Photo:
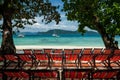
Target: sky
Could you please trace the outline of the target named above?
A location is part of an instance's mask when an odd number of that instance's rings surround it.
[[[62,13],[61,11],[63,4],[61,1],[62,0],[49,0],[53,3],[51,4],[57,6],[59,5],[60,7],[58,11],[60,12],[61,16],[61,21],[57,26],[54,20],[53,22],[52,22],[48,24],[46,24],[41,21],[41,17],[37,17],[34,19],[38,22],[32,25],[26,25],[24,29],[20,29],[21,32],[29,32],[27,31],[34,32],[45,32],[49,30],[55,29],[59,29],[72,31],[76,31],[78,29],[78,25],[77,22],[73,21],[75,22],[69,21],[67,20],[65,15],[63,11]]]
[[[71,21],[68,21],[66,17],[64,12],[61,12],[61,10],[63,6],[63,4],[61,0],[50,0],[52,4],[52,5],[57,6],[59,5],[60,7],[58,11],[60,12],[61,16],[61,21],[57,26],[54,20],[53,22],[52,22],[48,24],[46,24],[42,22],[42,18],[40,17],[35,17],[35,20],[38,22],[32,25],[25,25],[25,28],[23,29],[19,29],[21,33],[22,32],[45,32],[49,30],[55,29],[59,29],[72,31],[76,31],[78,28],[78,23],[74,21],[75,22]],[[85,28],[88,30],[91,30],[87,28]]]

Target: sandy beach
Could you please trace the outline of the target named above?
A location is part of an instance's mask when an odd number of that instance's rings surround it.
[[[82,48],[105,48],[103,47],[97,47],[99,46],[94,47],[90,46],[92,47],[80,46],[42,46],[30,45],[24,45],[20,46],[16,46],[16,49],[40,49],[47,48],[60,49],[67,49],[65,48],[69,49]]]

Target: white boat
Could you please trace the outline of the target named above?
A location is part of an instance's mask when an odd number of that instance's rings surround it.
[[[23,34],[19,34],[19,35],[17,36],[21,38],[25,36]]]
[[[58,35],[54,33],[54,34],[51,35],[54,37],[60,37]]]

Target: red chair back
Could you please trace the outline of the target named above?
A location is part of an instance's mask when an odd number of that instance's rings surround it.
[[[83,49],[74,49],[73,52],[73,54],[79,54],[77,55],[81,54],[82,50]]]
[[[63,50],[61,49],[54,49],[54,53],[62,53]]]
[[[32,49],[23,49],[25,55],[26,54],[33,54]]]
[[[5,71],[7,72],[3,72],[9,77],[13,77],[22,78],[29,78],[29,74],[25,72],[19,71],[13,72],[15,71]]]
[[[34,54],[39,53],[43,53],[41,49],[34,49],[33,52]]]
[[[64,54],[72,54],[72,49],[64,49]]]
[[[63,55],[61,54],[50,54],[50,56],[51,60],[60,61],[62,61],[63,57]]]
[[[103,71],[101,72],[97,72],[93,74],[93,78],[96,79],[109,79],[114,77],[115,75],[116,77],[118,72],[116,71]]]
[[[93,53],[94,54],[101,54],[102,52],[102,48],[94,48]]]
[[[87,71],[85,72],[73,70],[71,71],[72,70],[68,71],[64,71],[63,75],[64,75],[65,78],[69,78],[74,79],[75,78],[76,79],[80,79],[88,77],[88,72]]]
[[[52,49],[44,49],[44,53],[50,54],[51,52],[52,54]]]
[[[114,54],[120,54],[120,49],[115,49],[114,52]]]
[[[7,54],[3,56],[6,58],[4,59],[12,61],[18,60],[18,57],[16,55],[12,54]]]
[[[84,48],[82,55],[83,54],[92,54],[92,48]]]
[[[20,54],[18,55],[19,57],[22,61],[27,61],[25,62],[29,61],[32,61],[32,59],[31,55],[27,54]]]
[[[78,55],[76,54],[65,54],[65,58],[67,62],[67,59],[69,61],[73,61],[78,59]]]
[[[57,78],[58,76],[58,75],[57,71],[39,71],[41,72],[38,71],[33,73],[35,75],[33,76],[44,78]]]
[[[111,54],[111,49],[103,49],[103,54],[109,54],[107,55]]]
[[[48,60],[48,58],[47,54],[43,53],[39,53],[41,54],[35,54],[34,53],[36,60]]]

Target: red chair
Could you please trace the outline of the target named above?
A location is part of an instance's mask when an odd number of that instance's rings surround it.
[[[25,68],[29,67],[32,68],[35,62],[33,58],[34,58],[32,55],[28,54],[18,54],[19,60],[19,64],[21,68]]]
[[[63,50],[61,49],[55,49],[54,48],[53,53],[63,53]]]
[[[103,54],[108,54],[108,55],[112,54],[112,50],[110,49],[103,49]]]
[[[83,49],[73,49],[73,54],[79,54],[77,55],[81,54],[82,50]]]
[[[34,54],[36,63],[36,67],[43,67],[48,68],[49,66],[49,58],[47,54],[43,53],[37,53],[39,54]]]
[[[44,49],[44,53],[50,54],[51,52],[52,54],[52,49]]]
[[[95,55],[103,53],[102,52],[102,48],[94,48],[92,53]]]
[[[83,52],[82,53],[79,57],[79,66],[82,68],[86,67],[91,68],[92,67],[92,63],[91,63],[93,59],[92,50],[92,48],[84,48]]]
[[[114,54],[113,54],[111,58],[110,56],[110,66],[114,68],[117,68],[118,67],[119,69],[120,65],[120,49],[116,49],[114,50]],[[114,64],[114,65],[113,66],[113,64]]]
[[[93,78],[96,79],[98,79],[105,78],[106,74],[106,72],[97,72],[93,74]]]
[[[71,67],[76,68],[78,68],[78,54],[72,54],[68,53],[70,54],[66,53],[64,55],[64,60],[65,58],[64,63],[64,67],[68,67],[66,68],[70,67],[71,69]]]
[[[12,79],[10,78],[15,79],[16,79],[29,80],[29,74],[25,72],[21,71],[4,71],[4,73],[7,77],[7,80]]]
[[[73,50],[71,49],[64,49],[64,54],[72,54],[73,52]]]
[[[34,49],[33,52],[34,54],[39,53],[43,53],[42,49]]]
[[[64,49],[64,56],[65,62],[64,63],[64,67],[68,68],[69,67],[78,67],[77,61],[78,63],[77,59],[78,61],[78,57],[77,54],[73,54],[73,49]]]
[[[33,54],[32,49],[23,49],[25,55],[26,54]]]
[[[63,76],[64,74],[64,78],[70,78],[70,79],[77,78],[77,72],[75,71],[64,71]],[[80,76],[81,76],[81,75],[80,74]],[[67,79],[65,79],[65,80],[66,80]]]
[[[118,71],[114,71],[112,72],[108,72],[106,76],[104,77],[107,78],[109,79],[115,77],[113,76],[117,76]]]
[[[70,78],[70,71],[66,71],[63,73],[65,78]]]
[[[119,65],[120,61],[119,63],[120,57],[120,55],[114,55],[110,58],[110,62],[118,63]]]
[[[50,56],[50,67],[52,68],[56,67],[61,68],[63,67],[63,54],[61,53],[52,53],[54,54],[49,54]]]
[[[63,76],[64,80],[68,80],[81,79],[88,78],[89,70],[87,71],[74,70],[64,70],[63,72]]]
[[[117,76],[118,71],[98,71],[100,72],[95,72],[93,75],[93,79],[106,79],[115,78],[113,77]]]
[[[33,72],[34,77],[44,77],[44,73],[42,72]]]
[[[81,53],[84,54],[92,54],[92,48],[84,48],[83,52]]]
[[[58,72],[56,71],[49,70],[51,71],[47,70],[49,71],[45,70],[43,71],[34,71],[33,74],[34,77],[37,77],[43,79],[41,78],[46,79],[51,79],[49,80],[54,79],[52,80],[57,79],[58,79]]]
[[[105,62],[108,60],[108,59],[111,53],[111,49],[104,49],[102,53],[99,49],[99,52],[97,53],[93,53],[94,57],[93,60],[94,67],[99,68],[105,68],[109,67],[108,63]]]
[[[69,78],[73,78],[71,79],[76,78],[77,78],[77,72],[75,71],[70,71],[70,75]],[[80,74],[79,76],[81,76]]]
[[[120,54],[120,49],[115,49],[114,52],[114,54]]]
[[[12,54],[8,54],[4,55],[5,59],[11,61],[18,61],[18,57],[16,55]]]
[[[4,62],[5,68],[15,68],[19,67],[18,64],[18,59],[17,55],[13,54],[6,54],[4,55],[5,61],[4,60],[5,64]]]

